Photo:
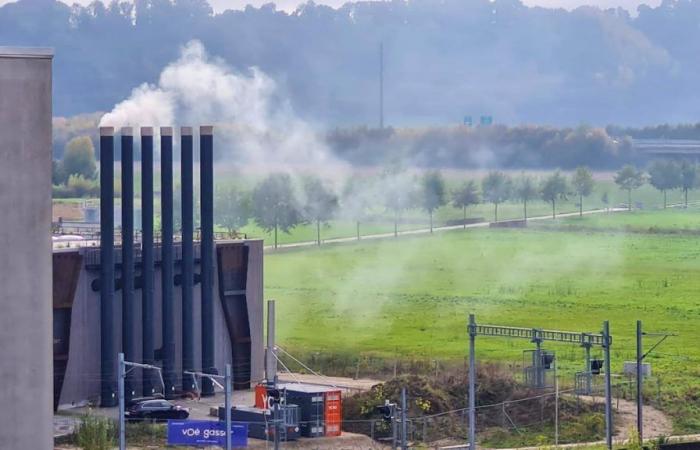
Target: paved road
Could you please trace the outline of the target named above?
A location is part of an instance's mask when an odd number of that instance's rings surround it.
[[[489,227],[490,221],[481,222],[464,225],[445,226],[432,228],[434,232],[438,232],[463,229],[484,228]],[[316,246],[317,241],[306,241],[302,242],[283,244],[278,245],[278,249],[283,249],[309,247]],[[425,228],[413,230],[399,231],[397,236],[408,236],[430,234],[430,228]],[[610,208],[608,209],[599,209],[583,211],[583,215],[599,214],[609,212],[624,212],[629,211],[625,208]],[[395,238],[393,231],[388,233],[374,234],[361,236],[361,241],[377,239]],[[322,244],[348,243],[358,241],[356,237],[346,237],[344,238],[335,238],[322,240]],[[543,216],[528,217],[528,221],[552,220],[552,215],[545,215]],[[579,215],[579,212],[557,214],[556,218],[573,217]],[[274,246],[265,246],[265,250],[274,250]]]

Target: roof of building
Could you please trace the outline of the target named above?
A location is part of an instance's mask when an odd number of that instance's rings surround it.
[[[0,46],[0,58],[29,58],[52,59],[54,55],[54,49],[46,47],[22,47]]]

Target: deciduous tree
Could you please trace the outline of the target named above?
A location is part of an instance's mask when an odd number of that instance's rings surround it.
[[[586,167],[581,166],[577,168],[572,177],[571,183],[574,191],[579,197],[579,207],[580,217],[582,217],[583,209],[583,197],[589,196],[593,192],[594,182],[591,171]]]
[[[512,184],[510,178],[502,172],[496,171],[494,172],[490,172],[482,181],[482,189],[484,200],[494,204],[494,221],[498,222],[498,205],[509,199],[511,194]]]
[[[559,171],[556,171],[542,182],[540,190],[541,198],[552,205],[552,218],[556,218],[556,202],[559,200],[565,200],[567,197],[567,185],[566,180]]]
[[[472,179],[462,185],[452,193],[452,203],[455,208],[461,208],[463,211],[464,228],[466,228],[466,212],[468,207],[480,203],[480,196],[477,185]]]

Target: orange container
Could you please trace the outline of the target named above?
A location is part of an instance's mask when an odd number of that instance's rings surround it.
[[[268,395],[267,394],[267,387],[262,384],[258,384],[255,388],[255,407],[261,409],[268,409],[267,400]]]
[[[341,391],[330,391],[325,393],[325,436],[341,436],[342,420],[342,402]]]

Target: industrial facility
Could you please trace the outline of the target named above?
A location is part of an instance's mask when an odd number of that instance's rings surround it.
[[[233,389],[248,389],[263,378],[264,356],[263,331],[263,240],[240,240],[214,241],[213,222],[213,128],[204,125],[199,131],[201,228],[198,241],[194,227],[194,135],[192,127],[180,128],[180,156],[182,233],[176,238],[173,228],[173,127],[160,128],[160,230],[154,230],[154,133],[151,127],[140,129],[141,179],[141,231],[134,231],[134,139],[132,127],[122,128],[120,134],[121,226],[117,240],[114,225],[114,174],[116,146],[113,127],[100,128],[100,220],[99,243],[84,242],[77,248],[55,249],[53,256],[54,380],[54,409],[87,404],[115,406],[117,402],[117,354],[123,352],[127,361],[159,365],[163,371],[137,370],[130,372],[125,381],[126,400],[160,394],[169,399],[193,394],[198,386],[197,381],[185,372],[223,373],[226,363],[233,365]],[[214,395],[214,386],[206,378],[202,380],[201,396]]]

